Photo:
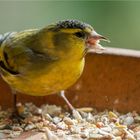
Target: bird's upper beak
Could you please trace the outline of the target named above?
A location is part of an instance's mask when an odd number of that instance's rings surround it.
[[[99,34],[94,31],[92,31],[90,35],[88,37],[86,41],[86,45],[88,48],[89,49],[93,49],[95,52],[100,53],[104,50],[104,46],[103,48],[99,43],[101,39],[102,40],[110,42],[108,39],[103,36]]]

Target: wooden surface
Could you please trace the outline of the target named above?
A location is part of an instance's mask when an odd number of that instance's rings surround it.
[[[86,63],[84,71],[81,77],[74,86],[67,90],[67,96],[71,102],[75,107],[79,107],[92,106],[100,110],[109,109],[117,109],[118,111],[125,112],[135,110],[140,112],[140,55],[140,51],[129,50],[123,49],[108,49],[102,54],[97,54],[91,53],[86,56]],[[46,103],[60,105],[64,105],[64,102],[57,94],[44,97],[36,97],[26,96],[18,93],[18,102],[33,102],[38,105],[44,104]],[[0,78],[0,104],[4,109],[12,105],[12,95],[10,90],[7,84]]]

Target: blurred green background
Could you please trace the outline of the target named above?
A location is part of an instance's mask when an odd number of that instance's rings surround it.
[[[0,1],[0,33],[3,33],[11,31],[18,31],[31,28],[40,28],[45,26],[53,22],[64,19],[78,19],[93,25],[96,31],[103,35],[107,37],[111,40],[110,44],[106,43],[102,43],[103,45],[113,47],[129,48],[136,49],[140,49],[140,1]]]

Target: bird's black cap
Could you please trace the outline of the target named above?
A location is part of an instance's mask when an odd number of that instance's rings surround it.
[[[84,29],[88,27],[88,28],[93,29],[92,26],[86,23],[82,22],[78,20],[63,20],[56,23],[56,28],[60,29],[61,28],[73,28],[71,29],[77,28]]]

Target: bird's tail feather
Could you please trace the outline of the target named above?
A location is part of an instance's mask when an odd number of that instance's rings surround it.
[[[3,35],[0,34],[0,47],[3,41]]]
[[[4,35],[0,34],[0,47],[2,43],[8,38],[16,32],[8,32],[4,34],[2,34]]]

